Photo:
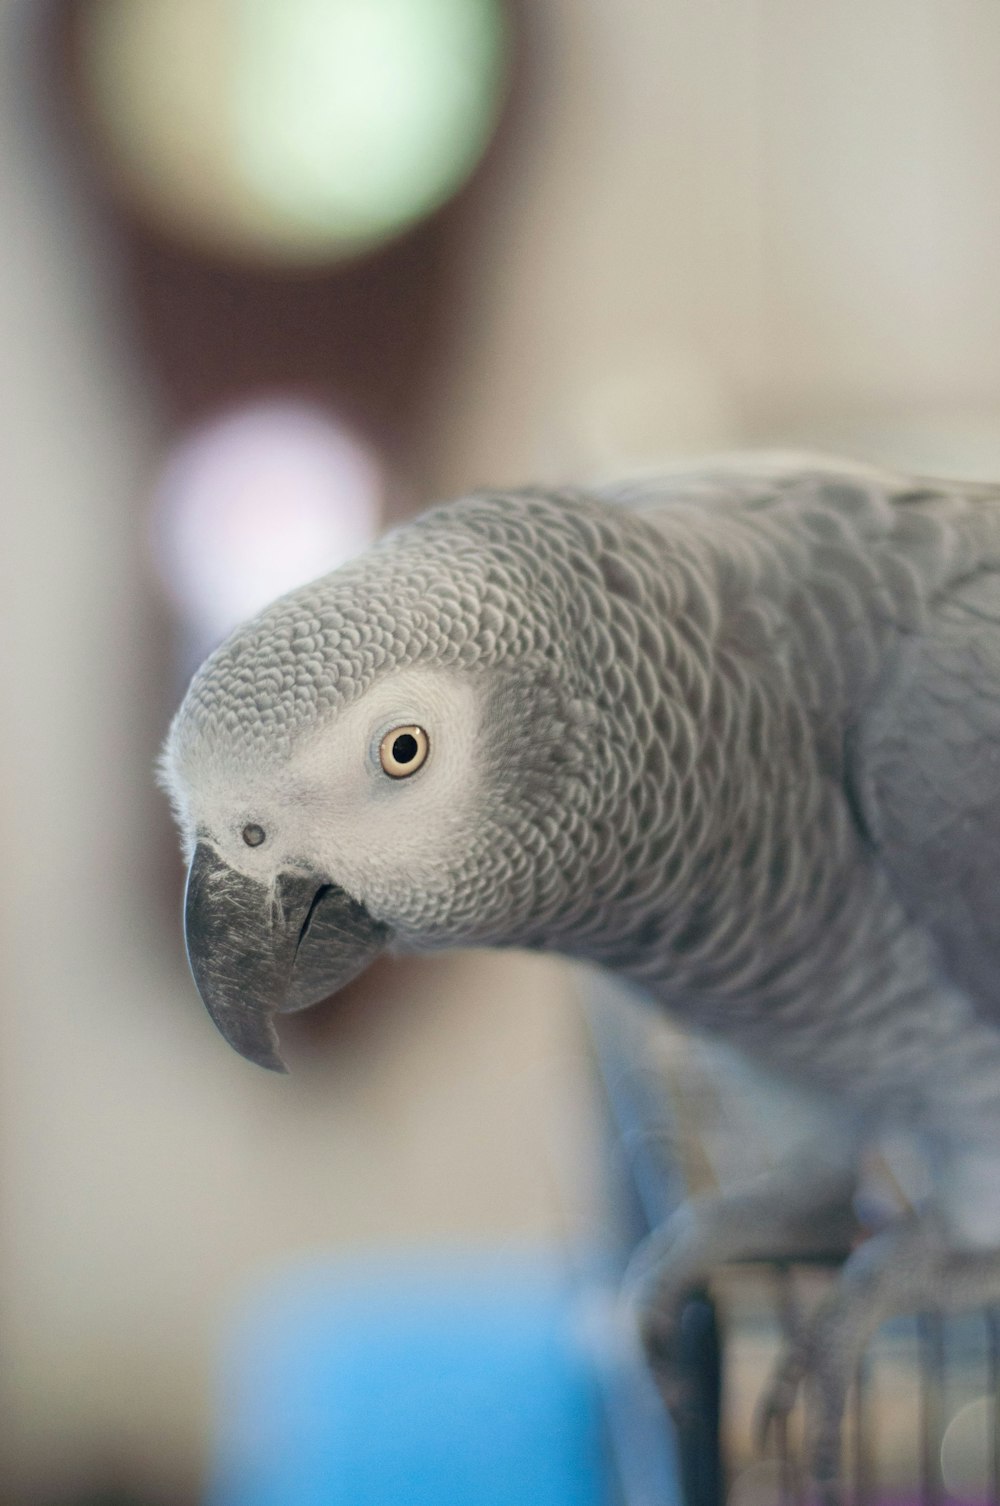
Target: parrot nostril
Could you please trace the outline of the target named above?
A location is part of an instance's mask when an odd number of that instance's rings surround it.
[[[245,826],[242,831],[242,837],[246,845],[250,847],[256,847],[261,845],[265,841],[266,834],[263,828],[259,825],[255,823],[250,823]]]

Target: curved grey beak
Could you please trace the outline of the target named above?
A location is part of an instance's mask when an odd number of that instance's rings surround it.
[[[273,886],[259,883],[231,868],[209,844],[198,843],[189,869],[185,901],[185,937],[189,963],[198,991],[214,1023],[231,1046],[249,1060],[270,1070],[284,1071],[273,1021],[274,1013],[308,1007],[350,981],[370,963],[387,942],[389,930],[336,885],[320,882],[315,876],[293,871],[280,874]]]

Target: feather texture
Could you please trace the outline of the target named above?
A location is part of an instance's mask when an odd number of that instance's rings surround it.
[[[191,790],[210,772],[278,773],[304,739],[335,735],[339,717],[385,675],[424,665],[472,679],[482,702],[478,759],[486,789],[473,826],[451,845],[448,875],[419,893],[378,894],[376,912],[404,947],[481,944],[549,949],[591,959],[624,975],[697,1028],[719,1032],[781,1072],[853,1104],[859,1112],[946,1126],[989,1098],[1000,1061],[999,930],[992,913],[1000,865],[1000,489],[916,481],[838,462],[760,457],[605,492],[484,494],[431,510],[352,565],[281,600],[231,637],[197,675],[173,728],[166,758],[169,783]]]

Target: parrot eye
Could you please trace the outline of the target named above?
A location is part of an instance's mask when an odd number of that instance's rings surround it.
[[[383,772],[395,779],[403,779],[415,773],[425,762],[429,752],[429,742],[426,732],[417,725],[396,727],[384,735],[380,743],[379,756]]]
[[[245,826],[242,831],[242,837],[246,845],[250,847],[255,847],[259,846],[264,842],[266,834],[263,828],[259,824],[251,823]]]

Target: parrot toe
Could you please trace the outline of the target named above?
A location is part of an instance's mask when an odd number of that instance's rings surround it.
[[[885,1320],[914,1304],[932,1300],[942,1259],[939,1230],[933,1220],[906,1220],[862,1244],[849,1257],[826,1295],[793,1335],[768,1384],[757,1413],[756,1439],[762,1451],[788,1436],[790,1415],[801,1400],[804,1422],[804,1461],[807,1477],[822,1506],[839,1506],[842,1496],[843,1422],[850,1390],[855,1381],[869,1340]]]

